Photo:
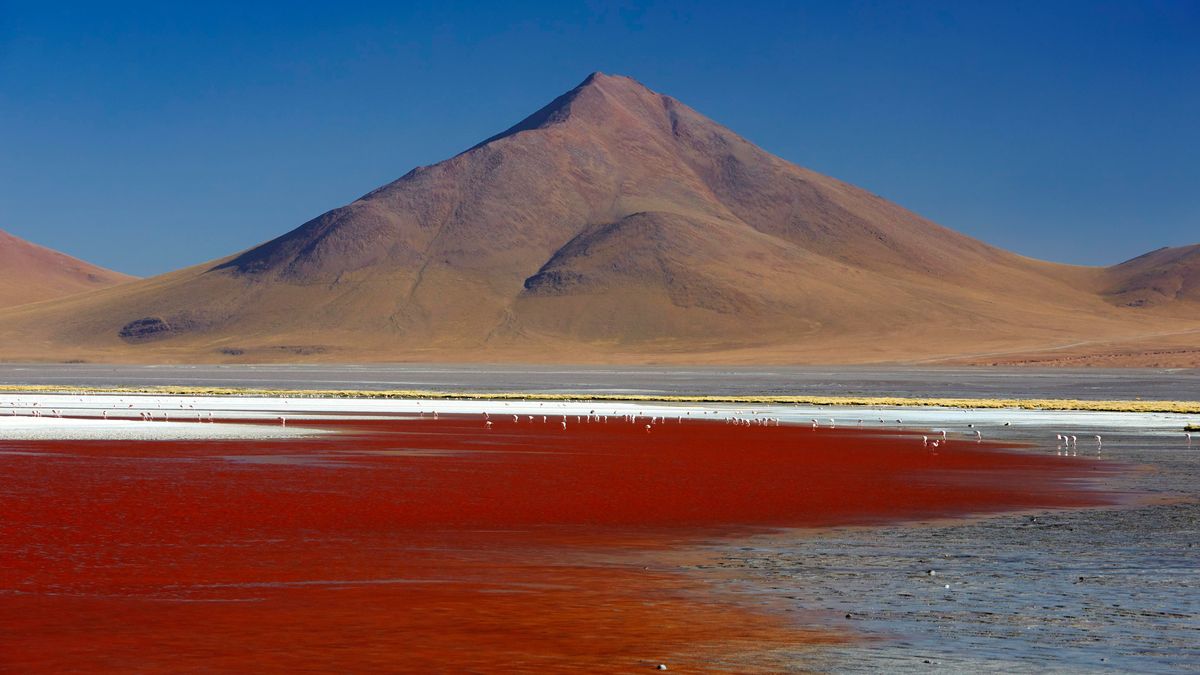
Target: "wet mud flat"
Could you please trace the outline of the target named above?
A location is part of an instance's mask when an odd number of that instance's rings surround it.
[[[463,364],[376,364],[372,365],[296,364],[163,365],[47,364],[0,364],[0,385],[45,385],[110,387],[194,386],[281,389],[421,390],[465,393],[602,394],[752,396],[788,395],[965,398],[1019,398],[1191,400],[1200,389],[1200,369],[887,366],[766,366],[744,367],[566,366]]]
[[[720,557],[713,551],[780,528],[887,527],[889,523],[984,512],[1102,506],[1115,500],[1079,481],[1107,473],[1079,458],[1010,451],[1004,444],[964,442],[933,451],[914,434],[881,429],[840,429],[736,424],[713,420],[586,420],[569,415],[565,431],[551,415],[493,415],[491,428],[476,414],[290,421],[288,426],[335,432],[300,438],[185,440],[0,440],[0,671],[322,670],[639,671],[667,662],[675,670],[767,670],[823,668],[822,653],[864,635],[815,597],[784,610],[704,570]],[[790,544],[759,567],[749,556],[720,563],[778,571],[795,551]]]
[[[1135,497],[1121,507],[1044,511],[907,525],[806,530],[764,536],[740,548],[718,547],[705,571],[725,573],[726,582],[767,600],[837,615],[843,628],[865,638],[823,650],[805,661],[812,668],[823,671],[954,672],[1197,672],[1200,664],[1200,444],[1188,446],[1180,434],[1129,430],[1105,436],[1103,448],[1083,441],[1077,456],[1114,458],[1129,468],[1100,480],[1107,490]],[[1033,448],[1049,455],[1062,454],[1050,428],[1022,430],[1032,440],[1043,439]]]

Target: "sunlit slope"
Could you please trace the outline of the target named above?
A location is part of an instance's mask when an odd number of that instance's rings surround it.
[[[102,288],[129,281],[133,277],[99,267],[54,250],[37,245],[0,230],[0,307],[7,307],[51,299]]]

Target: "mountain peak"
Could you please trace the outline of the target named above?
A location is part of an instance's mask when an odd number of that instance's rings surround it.
[[[509,128],[484,140],[468,149],[467,152],[487,145],[495,141],[526,131],[542,128],[563,122],[570,118],[580,103],[585,107],[593,109],[611,104],[609,97],[624,98],[641,98],[658,97],[660,96],[636,80],[627,76],[606,74],[599,71],[594,71],[575,87],[554,99],[548,104]]]
[[[631,85],[648,90],[648,88],[633,78],[628,76],[617,74],[609,74],[599,71],[594,71],[587,76],[578,86],[613,84],[626,85]]]

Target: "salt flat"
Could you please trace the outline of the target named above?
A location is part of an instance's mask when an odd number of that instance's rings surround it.
[[[1185,424],[1197,422],[1197,416],[1162,413],[1129,413],[998,409],[764,405],[760,406],[639,402],[388,399],[127,395],[29,394],[0,394],[0,438],[213,438],[285,436],[308,433],[285,425],[287,420],[318,419],[332,415],[381,416],[451,414],[532,415],[583,415],[726,419],[776,419],[783,423],[873,427],[924,429],[971,435],[978,430],[989,438],[1010,428],[1044,427],[1093,434],[1107,430],[1140,429],[1148,433],[1179,434]],[[227,421],[243,420],[242,424],[203,425],[211,417]],[[151,416],[152,422],[141,421],[143,413]]]
[[[420,390],[459,393],[595,394],[760,396],[771,395],[1021,398],[1188,400],[1200,396],[1200,369],[1128,368],[1119,369],[1087,368],[876,366],[740,366],[736,367],[574,366],[459,364],[378,364],[356,365],[310,364],[151,365],[0,363],[0,385],[47,385],[93,387],[181,386],[274,389]]]
[[[97,415],[91,415],[85,418],[71,418],[19,416],[0,416],[0,439],[19,440],[174,440],[239,439],[283,438],[309,436],[320,432],[267,424],[214,424],[178,421],[161,421],[149,422],[127,419],[104,419]]]

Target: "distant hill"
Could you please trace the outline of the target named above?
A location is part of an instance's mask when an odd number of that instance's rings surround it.
[[[595,74],[513,127],[439,164],[423,167],[264,244],[227,258],[68,301],[0,313],[0,356],[8,358],[80,358],[141,361],[434,360],[604,362],[859,362],[963,359],[986,362],[1010,354],[1131,340],[1200,328],[1200,316],[1179,311],[1196,299],[1185,293],[1171,310],[1152,303],[1123,302],[1157,274],[1158,264],[1106,269],[1061,265],[1022,257],[952,231],[859,188],[781,160],[683,104],[625,77]]]
[[[1110,268],[1107,275],[1108,284],[1104,293],[1114,301],[1133,306],[1159,305],[1181,301],[1200,301],[1200,244],[1173,248],[1161,248]]]
[[[64,254],[29,242],[0,230],[0,307],[7,307],[40,301],[107,287],[130,281],[133,277],[99,267]]]

